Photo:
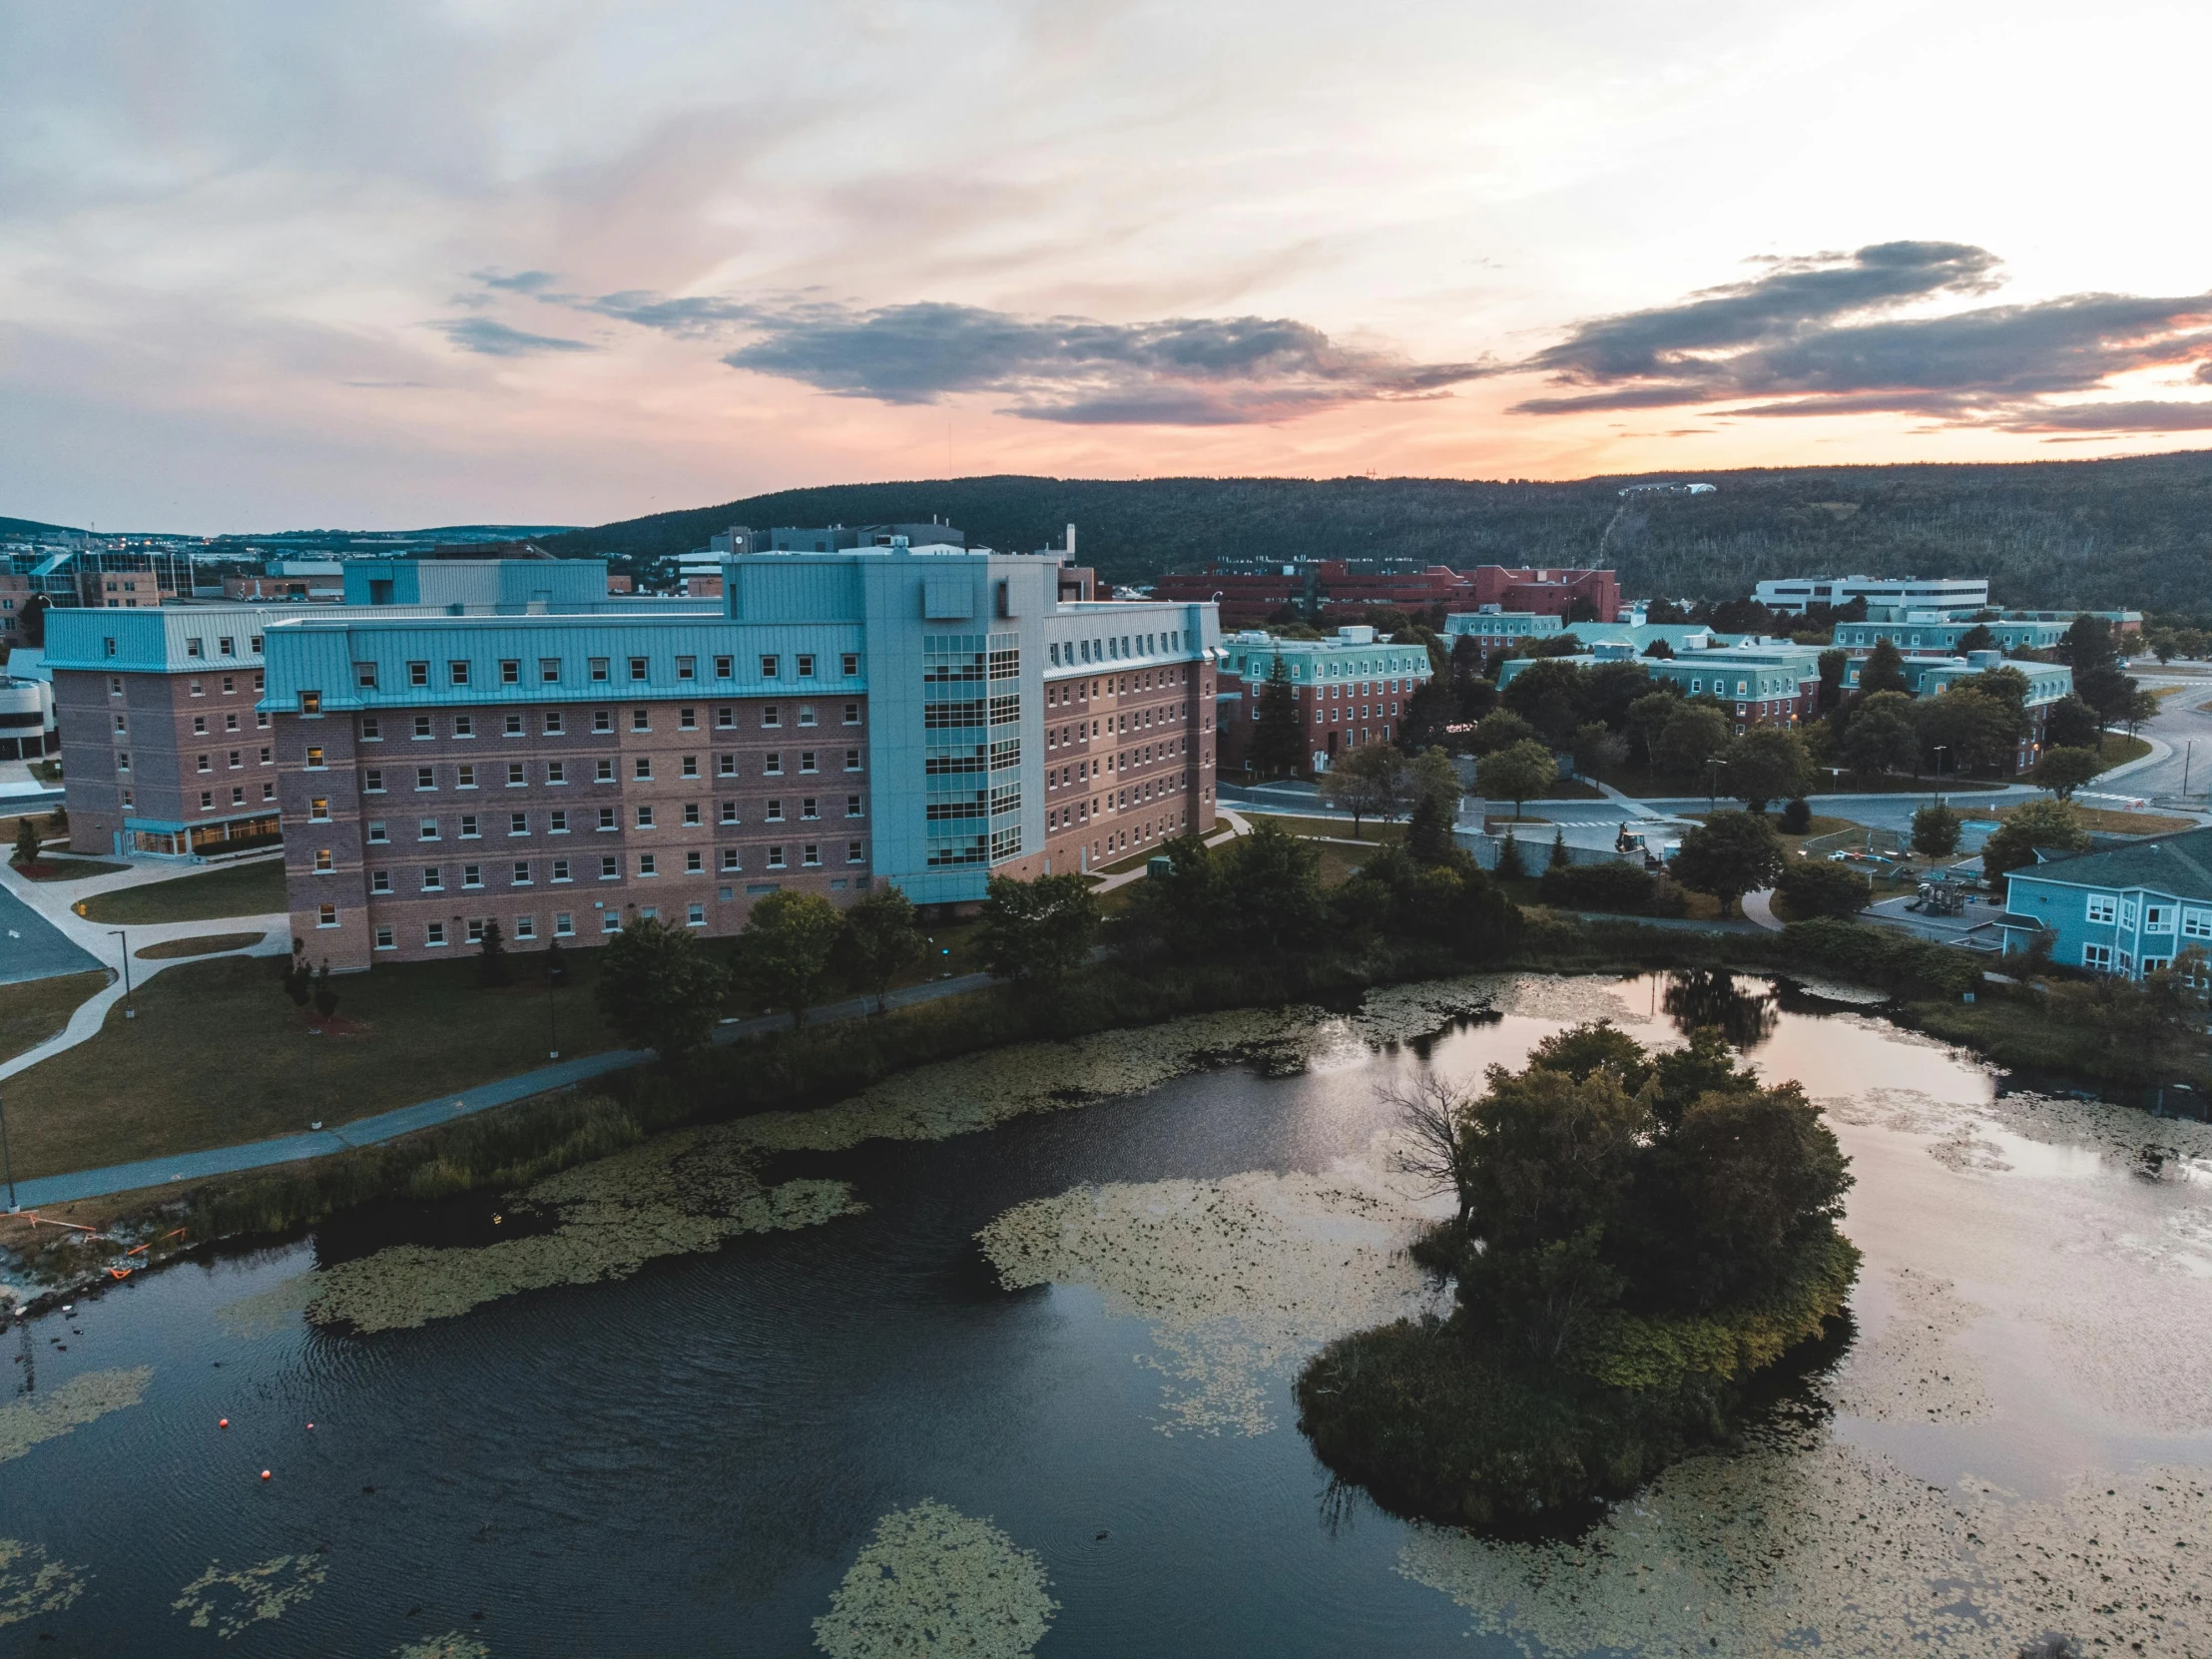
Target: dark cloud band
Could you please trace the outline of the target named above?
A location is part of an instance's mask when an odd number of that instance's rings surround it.
[[[2096,430],[2101,410],[2112,431],[2193,430],[2212,424],[2211,406],[2177,401],[2047,404],[2046,397],[2102,390],[2115,375],[2142,368],[2192,363],[2212,342],[2212,294],[2154,297],[2089,292],[2031,304],[1982,306],[1936,316],[1888,315],[1912,302],[1978,295],[1995,286],[1997,260],[1984,250],[1958,244],[1902,242],[1780,263],[1750,280],[1693,294],[1678,304],[1594,319],[1512,369],[1545,372],[1558,390],[1514,404],[1514,412],[1539,415],[1756,401],[1730,413],[1774,418],[1890,411],[2023,431]]]

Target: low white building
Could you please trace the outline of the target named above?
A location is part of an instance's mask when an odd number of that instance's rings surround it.
[[[1768,609],[1802,615],[1813,605],[1839,607],[1863,598],[1870,606],[1892,606],[1922,612],[1969,614],[1990,607],[1987,579],[1949,578],[1926,579],[1916,577],[1882,578],[1854,575],[1837,577],[1823,576],[1762,581],[1755,585],[1753,597]]]

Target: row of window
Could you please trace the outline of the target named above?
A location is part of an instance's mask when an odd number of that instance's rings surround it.
[[[246,786],[235,786],[230,791],[229,806],[242,807],[246,805],[248,792]],[[200,792],[200,811],[217,811],[217,792],[213,790]],[[277,797],[275,782],[268,782],[261,785],[260,802],[273,805]],[[127,810],[134,805],[132,792],[126,789],[123,793],[122,804]]]
[[[447,732],[454,739],[472,739],[478,736],[476,715],[465,712],[451,715]],[[565,711],[551,710],[542,712],[541,732],[548,737],[569,735]],[[383,716],[363,716],[359,723],[359,738],[364,743],[385,741]],[[502,717],[501,735],[508,738],[528,737],[526,715],[511,711]],[[609,735],[617,730],[614,710],[593,710],[589,731],[595,735]],[[437,738],[432,715],[418,714],[411,717],[411,740],[424,741]],[[700,709],[686,705],[677,709],[677,731],[702,730]],[[653,732],[651,707],[633,707],[628,729],[636,734]],[[781,729],[783,706],[776,703],[760,705],[760,729]],[[714,728],[718,730],[739,730],[735,705],[715,708]],[[796,705],[795,724],[804,729],[819,725],[815,704]],[[861,704],[850,700],[841,706],[841,723],[847,726],[861,725]]]
[[[1048,644],[1048,662],[1053,666],[1074,666],[1182,650],[1182,630],[1121,636],[1111,636]]]
[[[2115,925],[2124,930],[2139,929],[2144,932],[2173,933],[2177,930],[2185,937],[2212,940],[2212,909],[2178,906],[2166,901],[2152,901],[2103,893],[2089,893],[2085,899],[2085,918],[2089,923]]]
[[[204,658],[207,654],[205,648],[205,637],[193,637],[186,640],[186,655],[190,658]],[[235,636],[218,637],[218,655],[235,657]],[[117,637],[103,637],[103,655],[111,659],[119,655]],[[264,638],[257,634],[250,636],[250,654],[260,654]],[[111,683],[111,693],[121,696],[121,683],[118,678]],[[256,690],[261,689],[261,675],[256,675]],[[201,695],[196,681],[193,695]],[[231,689],[227,678],[225,690]]]
[[[518,659],[498,660],[493,668],[493,681],[478,681],[476,664],[470,659],[456,659],[446,662],[444,684],[458,688],[484,682],[512,686],[525,682],[525,662]],[[561,684],[564,677],[564,658],[546,657],[535,660],[535,684]],[[588,683],[605,684],[615,680],[615,660],[603,656],[585,659],[585,676]],[[404,664],[404,685],[423,689],[432,683],[433,663],[415,659]],[[633,655],[624,660],[629,683],[646,683],[654,680],[651,657]],[[377,690],[381,671],[377,662],[355,662],[354,666],[356,688]],[[699,657],[679,654],[673,661],[676,681],[695,681],[701,678]],[[796,653],[792,662],[798,679],[818,678],[819,657],[813,653]],[[735,680],[737,659],[729,654],[712,657],[713,679]],[[777,653],[759,656],[760,677],[765,680],[781,679],[783,660]],[[838,659],[839,671],[845,679],[857,678],[861,669],[859,653],[842,653]]]
[[[1094,738],[1104,735],[1120,735],[1189,718],[1189,704],[1177,704],[1157,708],[1132,711],[1091,721],[1088,736]],[[1047,728],[1047,749],[1069,746],[1085,738],[1081,721],[1073,724]]]
[[[500,775],[496,764],[484,768],[461,762],[452,768],[456,790],[473,790],[487,786]],[[572,780],[568,761],[556,760],[542,763],[544,785],[559,786],[585,781],[581,764]],[[607,757],[591,762],[590,783],[612,785],[621,782],[616,760]],[[796,751],[796,772],[805,777],[825,771],[824,751]],[[363,794],[385,794],[390,787],[383,767],[368,767],[361,770]],[[439,767],[420,765],[412,770],[417,794],[440,790]],[[528,762],[505,763],[503,788],[524,788],[530,785]],[[769,751],[762,754],[760,777],[786,777],[785,751]],[[705,778],[702,756],[676,756],[679,780]],[[737,754],[715,756],[715,777],[730,779],[743,776]],[[632,781],[652,782],[655,778],[652,756],[636,756],[632,763]],[[850,775],[862,772],[861,750],[856,747],[842,751],[842,770]],[[311,747],[306,752],[305,771],[326,769],[321,750]]]
[[[596,823],[589,809],[578,815],[577,827],[588,825],[595,831],[619,831],[623,827],[617,807],[603,806],[596,809]],[[458,839],[480,838],[485,832],[484,821],[497,815],[460,814]],[[797,818],[802,822],[817,822],[826,816],[822,797],[797,798]],[[391,842],[389,820],[367,820],[364,840],[373,846]],[[572,833],[571,815],[564,809],[546,813],[546,834]],[[634,807],[633,827],[642,830],[660,828],[655,804],[640,804]],[[427,817],[417,820],[417,839],[422,842],[442,839],[442,820]],[[506,814],[510,838],[532,834],[531,816],[523,811]],[[704,827],[705,806],[695,802],[679,806],[681,827]],[[718,825],[743,824],[739,802],[727,799],[719,804]],[[764,823],[786,823],[785,800],[771,797],[764,803]],[[865,817],[864,797],[856,793],[843,797],[844,819],[855,820]],[[308,818],[310,823],[331,823],[328,799],[310,798]]]
[[[1106,678],[1046,685],[1047,706],[1059,706],[1103,695],[1125,695],[1135,691],[1156,689],[1175,684],[1188,684],[1193,678],[1193,669],[1189,664],[1177,669],[1163,669]]]
[[[234,695],[238,689],[239,676],[224,675],[220,681],[222,695]],[[122,676],[110,676],[110,698],[119,698],[125,695],[125,682]],[[188,681],[188,695],[195,697],[208,696],[204,680],[197,678]],[[258,693],[265,689],[265,673],[257,672],[252,675],[251,688]],[[105,642],[108,648],[106,655],[115,656],[115,643],[112,639]],[[260,637],[256,635],[254,649],[260,650]]]
[[[424,894],[447,891],[445,865],[418,866],[413,890]],[[591,860],[550,859],[544,871],[548,884],[568,884],[577,879],[576,864],[591,868]],[[520,888],[535,885],[538,866],[529,860],[513,860],[507,867],[507,885]],[[826,842],[812,841],[796,844],[797,868],[824,867]],[[471,862],[459,866],[459,888],[477,891],[488,886],[486,864]],[[632,873],[638,878],[654,878],[663,873],[661,853],[635,853]],[[604,854],[598,857],[596,879],[615,882],[625,877],[621,854]],[[367,872],[369,893],[387,897],[396,891],[392,870],[378,867]],[[743,848],[725,847],[718,850],[715,869],[725,874],[744,871]],[[784,843],[769,843],[765,849],[764,867],[773,870],[794,867],[788,854],[795,849]],[[706,849],[683,851],[681,873],[696,875],[709,873]],[[865,842],[856,838],[843,843],[845,864],[865,862]],[[333,873],[332,853],[325,849],[314,853],[313,872]],[[679,868],[672,860],[667,871],[674,874]]]
[[[1135,767],[1189,755],[1189,739],[1182,738],[1155,746],[1148,745],[1103,757],[1103,769],[1106,774],[1129,770]],[[1073,763],[1073,783],[1078,786],[1086,779],[1101,776],[1101,758],[1092,758],[1086,770],[1084,761]],[[1063,766],[1056,769],[1048,768],[1046,776],[1048,788],[1070,787],[1070,767]]]
[[[271,747],[263,746],[258,751],[258,761],[250,763],[245,758],[247,751],[235,750],[227,752],[227,768],[233,770],[242,769],[251,763],[264,766],[273,764],[273,753]],[[131,754],[127,751],[117,751],[115,755],[116,771],[121,774],[129,774],[132,770]],[[212,773],[216,768],[212,754],[201,754],[196,757],[196,772],[203,774]]]

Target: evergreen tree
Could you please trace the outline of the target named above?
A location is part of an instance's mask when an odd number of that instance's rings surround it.
[[[1563,833],[1563,829],[1555,829],[1554,838],[1549,853],[1548,868],[1559,868],[1571,865],[1571,858]]]
[[[326,1020],[333,1016],[338,1005],[338,994],[331,985],[329,965],[326,958],[314,975],[311,991],[312,1002],[318,1016]]]
[[[1272,660],[1268,676],[1259,691],[1256,706],[1258,711],[1249,751],[1251,766],[1264,777],[1280,777],[1301,771],[1308,762],[1308,745],[1298,705],[1294,697],[1288,667],[1280,652]]]
[[[1494,873],[1497,878],[1503,880],[1516,880],[1525,879],[1527,874],[1524,862],[1513,831],[1510,825],[1500,845]]]
[[[18,821],[13,860],[19,868],[39,862],[41,850],[41,839],[34,822],[30,817],[22,817]]]
[[[1859,687],[1860,696],[1865,697],[1880,692],[1906,692],[1910,689],[1904,672],[1902,654],[1896,645],[1886,636],[1879,639],[1862,668]]]
[[[495,918],[486,922],[481,936],[478,959],[478,977],[480,985],[487,988],[504,987],[512,982],[512,964],[505,950],[503,929]]]

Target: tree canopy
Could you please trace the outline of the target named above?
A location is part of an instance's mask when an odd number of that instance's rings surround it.
[[[674,1061],[706,1042],[718,1020],[731,983],[727,971],[710,957],[690,931],[652,918],[633,919],[602,948],[595,996],[611,1025],[630,1045],[654,1049],[665,1061]]]

